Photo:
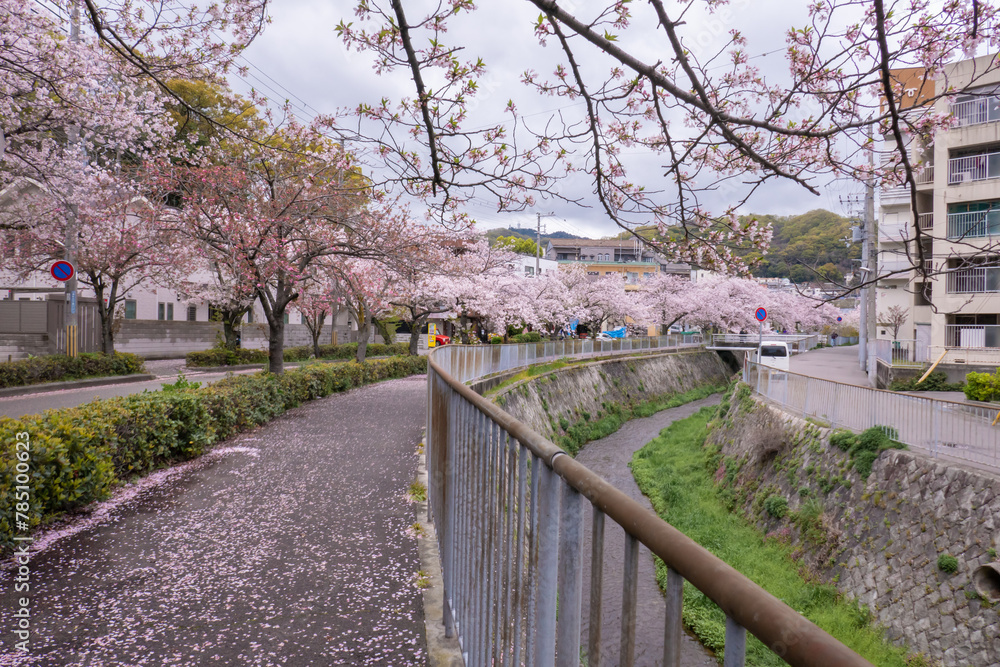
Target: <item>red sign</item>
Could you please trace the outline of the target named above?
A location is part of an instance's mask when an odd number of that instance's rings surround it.
[[[755,318],[760,322],[762,322],[766,319],[767,315],[766,308],[761,307],[756,310],[755,314]]]
[[[66,261],[61,260],[56,262],[51,266],[50,271],[51,275],[58,281],[66,281],[72,278],[75,273],[75,270],[72,264]]]

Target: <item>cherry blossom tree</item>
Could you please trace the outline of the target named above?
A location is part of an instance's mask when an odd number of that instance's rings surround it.
[[[270,144],[247,145],[244,152],[202,167],[177,166],[163,161],[153,167],[160,192],[171,194],[180,207],[163,206],[162,217],[176,219],[179,229],[212,261],[225,267],[239,293],[252,292],[262,305],[269,328],[269,371],[279,373],[283,372],[284,317],[289,305],[299,297],[299,286],[321,259],[335,255],[380,256],[406,222],[396,219],[391,212],[367,210],[362,189],[344,179],[348,164],[339,149],[309,128],[291,124],[267,139]]]
[[[32,272],[46,269],[51,261],[64,258],[68,224],[72,224],[78,243],[75,264],[80,282],[92,288],[96,296],[101,328],[101,346],[104,353],[113,354],[118,306],[123,303],[129,290],[145,283],[156,282],[163,284],[176,280],[193,266],[186,246],[180,243],[174,230],[156,219],[153,203],[143,197],[142,187],[129,175],[97,171],[74,179],[74,189],[78,203],[71,211],[60,196],[43,189],[37,189],[0,213],[0,220],[6,221],[4,252],[7,266],[24,276]]]
[[[988,58],[969,80],[949,80],[948,63],[1000,45],[997,6],[986,0],[960,0],[936,6],[926,2],[825,0],[809,3],[807,24],[788,27],[783,48],[787,70],[768,78],[749,58],[766,48],[750,44],[740,29],[740,12],[756,11],[752,3],[608,2],[577,6],[550,0],[522,0],[539,11],[534,35],[556,62],[547,72],[536,71],[536,62],[524,61],[522,83],[540,96],[556,96],[570,104],[538,122],[505,97],[497,100],[507,120],[482,127],[469,121],[473,107],[486,100],[488,65],[474,53],[475,31],[448,29],[475,20],[478,9],[471,0],[424,5],[403,0],[358,0],[353,21],[339,23],[338,32],[348,47],[372,54],[377,72],[405,71],[414,82],[411,96],[358,106],[356,113],[371,143],[393,171],[388,179],[449,212],[473,196],[491,196],[500,211],[530,207],[539,195],[574,200],[554,183],[569,173],[586,174],[602,212],[627,231],[654,222],[661,233],[654,238],[636,237],[672,258],[690,261],[704,267],[740,272],[746,268],[738,250],[768,246],[770,226],[735,214],[764,182],[785,180],[818,195],[824,178],[846,176],[890,186],[905,184],[912,195],[913,268],[926,276],[914,178],[923,168],[913,150],[951,122],[932,108],[939,98],[973,91],[1000,63]],[[922,68],[916,104],[898,70]],[[662,180],[650,179],[644,162],[626,157],[637,152],[659,161]],[[867,160],[880,136],[888,137],[890,151],[870,169]],[[722,190],[727,196],[723,209],[710,210],[706,195]],[[707,25],[723,25],[716,39],[701,41]],[[503,67],[519,67],[512,52]]]
[[[394,276],[386,263],[372,259],[362,259],[351,257],[344,257],[328,263],[329,271],[337,277],[336,286],[336,295],[338,302],[345,305],[358,323],[358,344],[355,361],[362,364],[365,360],[373,319],[385,316],[393,312],[392,299],[396,296]]]

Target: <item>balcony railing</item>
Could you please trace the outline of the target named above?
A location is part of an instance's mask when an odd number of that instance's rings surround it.
[[[1000,151],[992,153],[953,158],[948,161],[949,173],[948,183],[951,185],[984,180],[1000,177]]]
[[[973,293],[993,293],[1000,292],[1000,268],[980,267],[949,272],[947,282],[947,292],[952,293],[962,294]]]
[[[985,97],[965,100],[951,103],[950,107],[952,115],[956,120],[958,126],[971,126],[1000,120],[1000,97],[996,96]]]
[[[1000,235],[1000,210],[994,211],[981,211],[962,213],[954,213],[948,214],[948,222],[947,237],[952,240]]]
[[[933,184],[934,178],[934,164],[930,164],[923,167],[923,170],[915,175],[915,181],[917,185]]]
[[[952,348],[969,348],[973,349],[988,348],[1000,348],[1000,325],[946,325],[946,346]]]
[[[922,213],[918,215],[918,220],[919,228],[923,231],[931,230],[933,227],[933,213]]]

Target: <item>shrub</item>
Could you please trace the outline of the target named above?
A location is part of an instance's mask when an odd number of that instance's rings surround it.
[[[515,335],[511,337],[511,341],[515,343],[533,343],[542,341],[542,336],[537,332],[523,332]]]
[[[966,384],[964,388],[964,393],[969,400],[982,401],[996,401],[1000,400],[1000,368],[998,368],[994,374],[971,372],[966,375]]]
[[[935,371],[928,376],[923,382],[917,382],[918,378],[912,378],[908,380],[899,380],[893,381],[888,388],[893,391],[962,391],[965,387],[965,383],[961,382],[955,383],[948,383],[946,373],[939,371]]]
[[[101,353],[83,353],[76,357],[70,357],[63,355],[52,355],[32,358],[10,362],[0,363],[0,388],[30,385],[39,383],[107,376],[126,375],[145,372],[144,360],[137,355],[126,353],[116,353],[112,356]]]
[[[779,519],[783,518],[788,512],[788,502],[785,497],[777,494],[772,494],[765,499],[764,504],[764,508],[768,515],[774,518]]]
[[[170,391],[139,393],[17,419],[0,418],[0,441],[6,445],[0,453],[0,549],[8,550],[14,545],[12,522],[18,459],[13,445],[18,433],[28,433],[30,446],[29,521],[32,528],[56,514],[106,498],[115,484],[175,461],[189,459],[202,453],[210,444],[267,421],[299,403],[370,382],[426,372],[427,358],[406,356],[357,364],[310,364],[279,376],[263,373],[230,377],[203,388],[173,385]]]
[[[951,574],[956,572],[958,568],[958,562],[956,557],[946,554],[940,554],[937,560],[937,566],[940,571]]]
[[[858,436],[849,430],[843,429],[837,429],[829,437],[830,444],[846,452],[851,450],[858,444]]]

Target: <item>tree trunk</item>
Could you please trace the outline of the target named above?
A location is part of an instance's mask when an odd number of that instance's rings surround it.
[[[242,314],[235,314],[231,311],[227,311],[223,313],[222,320],[225,339],[225,347],[229,350],[234,350],[240,347],[238,323]]]
[[[357,363],[364,363],[367,349],[368,340],[370,336],[371,322],[371,318],[367,311],[363,318],[359,318],[359,327],[358,334],[359,338],[356,356]]]
[[[421,334],[421,330],[424,324],[427,320],[429,316],[419,316],[414,319],[411,325],[411,329],[408,355],[415,356],[418,354],[419,338]]]
[[[101,349],[103,353],[107,355],[112,355],[115,353],[114,344],[113,317],[103,313],[103,308],[102,311],[101,323],[102,337]]]
[[[284,369],[283,353],[284,341],[284,312],[273,311],[272,316],[269,320],[269,341],[268,348],[269,356],[268,371],[273,374],[278,375],[283,373]]]
[[[385,321],[373,318],[373,323],[376,327],[380,336],[381,336],[385,345],[390,345],[395,342],[393,334],[390,330],[389,325]]]

